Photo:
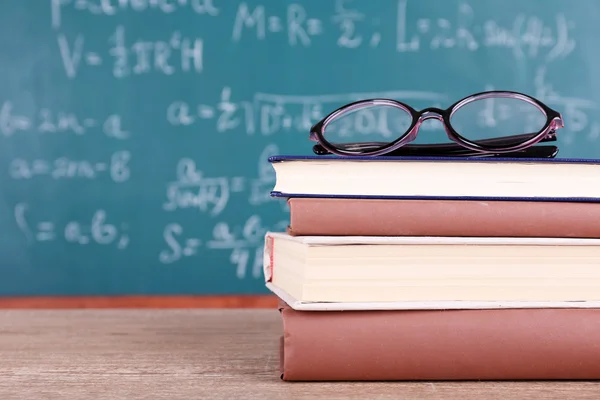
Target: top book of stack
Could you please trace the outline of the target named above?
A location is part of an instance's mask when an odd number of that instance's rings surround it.
[[[600,202],[600,160],[574,159],[532,159],[474,158],[349,157],[295,156],[274,156],[269,158],[276,172],[276,184],[271,194],[282,197],[320,197],[418,199],[431,198],[437,199],[528,200],[547,201],[551,200]]]

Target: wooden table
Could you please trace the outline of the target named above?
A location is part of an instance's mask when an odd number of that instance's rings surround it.
[[[279,380],[277,345],[281,329],[279,317],[275,310],[197,310],[16,310],[0,311],[0,399],[118,399],[157,398],[180,399],[355,399],[478,399],[581,398],[600,399],[600,382],[445,382],[307,383],[288,383]]]

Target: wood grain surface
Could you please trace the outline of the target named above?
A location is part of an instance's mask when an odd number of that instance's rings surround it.
[[[209,310],[5,310],[0,312],[0,399],[298,399],[539,399],[568,399],[579,398],[600,399],[600,382],[455,382],[293,383],[280,381],[278,373],[278,339],[281,333],[280,321],[276,309],[258,310],[213,309]]]

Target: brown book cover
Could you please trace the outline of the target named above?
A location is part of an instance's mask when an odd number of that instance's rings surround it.
[[[290,221],[287,233],[296,236],[459,236],[484,237],[551,237],[600,238],[600,203],[584,202],[500,201],[450,200],[400,200],[378,199],[322,198],[289,198],[288,202],[290,207]]]
[[[360,381],[413,380],[585,380],[600,379],[600,309],[518,309],[375,311],[295,311],[282,302],[279,309],[283,323],[283,336],[280,342],[280,357],[281,379],[287,381]]]

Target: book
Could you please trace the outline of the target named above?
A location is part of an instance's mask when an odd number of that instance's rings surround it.
[[[275,171],[275,183],[271,195],[277,197],[331,197],[354,198],[410,198],[456,199],[564,201],[600,201],[600,160],[548,158],[531,159],[527,158],[390,157],[328,156],[273,156],[269,159]]]
[[[580,238],[600,238],[600,202],[569,202],[551,201],[545,202],[485,200],[377,199],[367,199],[294,197],[287,200],[290,218],[287,233],[293,236],[415,236],[500,237],[557,237]]]
[[[280,340],[280,378],[285,381],[314,381],[495,380],[600,379],[600,309],[415,310],[359,311],[333,311],[324,313],[294,310],[282,301],[279,308],[284,333]]]
[[[279,290],[280,297],[288,296],[295,303],[320,309],[319,304],[327,303],[327,309],[347,309],[350,304],[361,309],[392,308],[398,309],[421,308],[526,307],[595,307],[600,301],[600,239],[547,238],[440,237],[378,236],[294,236],[281,232],[266,232],[264,248],[264,275],[267,288]]]

